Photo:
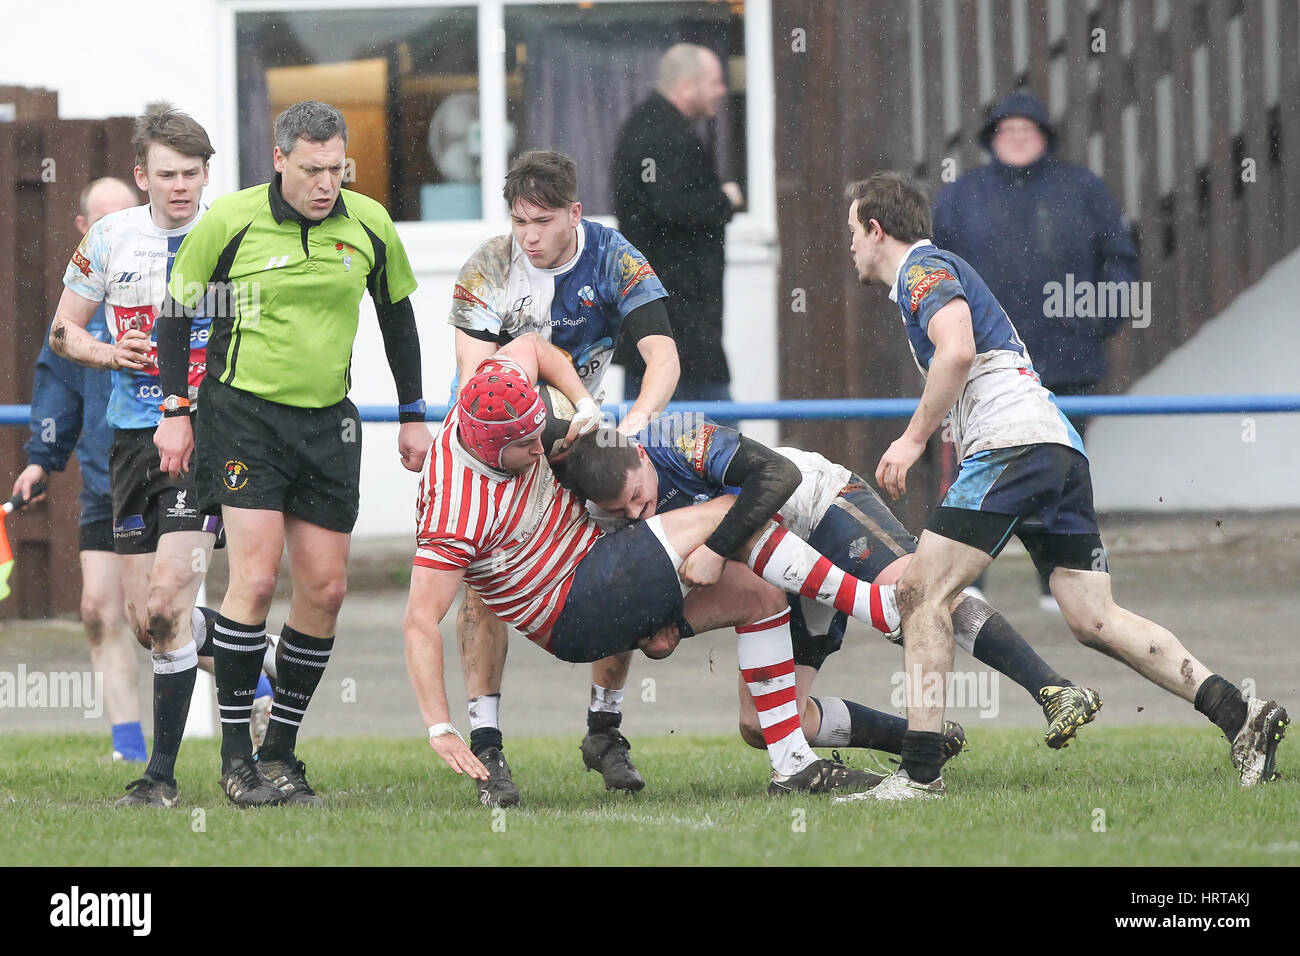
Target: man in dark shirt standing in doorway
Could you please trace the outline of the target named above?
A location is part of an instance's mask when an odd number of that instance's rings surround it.
[[[677,400],[730,400],[729,373],[722,336],[725,225],[745,199],[737,183],[720,181],[714,157],[693,128],[696,121],[715,116],[726,92],[721,61],[710,49],[692,44],[672,46],[660,60],[654,91],[634,109],[620,131],[613,167],[614,202],[620,230],[653,264],[669,295],[668,310],[681,364],[681,376],[675,396]],[[642,364],[630,349],[616,358],[627,370],[626,399],[631,401],[639,391]]]

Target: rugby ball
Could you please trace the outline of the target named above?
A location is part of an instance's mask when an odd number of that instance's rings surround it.
[[[539,384],[538,390],[547,414],[547,421],[542,434],[542,441],[548,458],[562,451],[563,441],[568,432],[576,408],[558,388],[544,384]]]

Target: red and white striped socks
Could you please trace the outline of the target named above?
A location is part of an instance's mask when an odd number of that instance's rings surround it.
[[[776,773],[787,776],[798,772],[817,760],[803,733],[796,700],[795,669],[791,639],[790,613],[787,607],[781,612],[751,624],[737,626],[738,641],[737,651],[740,670],[753,698],[772,767]]]
[[[902,631],[895,599],[894,585],[879,586],[862,581],[842,570],[801,538],[772,523],[759,538],[747,560],[748,565],[765,581],[792,593],[796,593],[847,614],[875,628],[895,640]]]

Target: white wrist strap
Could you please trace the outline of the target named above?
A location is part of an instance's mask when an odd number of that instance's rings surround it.
[[[464,743],[464,739],[453,725],[448,722],[443,722],[430,725],[428,729],[429,738],[449,734],[454,735]]]

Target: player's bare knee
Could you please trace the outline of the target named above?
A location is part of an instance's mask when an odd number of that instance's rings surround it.
[[[1076,612],[1065,615],[1067,625],[1080,643],[1092,649],[1101,650],[1111,646],[1113,642],[1113,629],[1109,615],[1088,611],[1086,612]]]
[[[766,750],[766,743],[761,730],[757,723],[748,723],[743,717],[739,724],[739,732],[744,742],[753,748],[761,750]]]
[[[117,625],[116,616],[104,603],[91,596],[83,595],[80,607],[80,614],[89,643],[94,647],[98,648],[112,632]]]
[[[346,594],[347,585],[346,574],[331,577],[309,588],[309,595],[304,595],[315,609],[322,614],[336,617],[340,610]]]
[[[151,595],[148,608],[147,627],[152,648],[156,650],[169,645],[176,630],[180,612],[175,602],[167,595]]]
[[[274,597],[277,583],[277,569],[244,568],[239,570],[237,579],[231,581],[231,590],[238,594],[242,600],[256,607],[269,607]]]

